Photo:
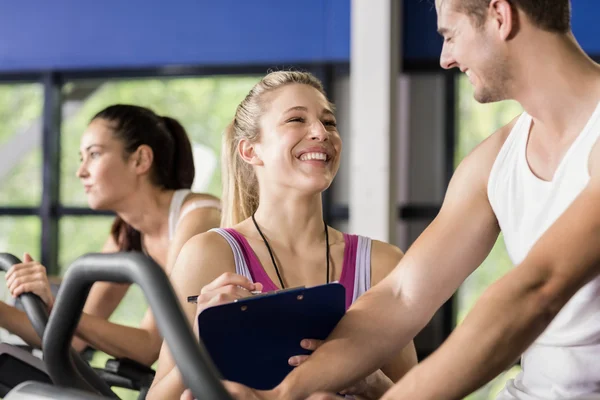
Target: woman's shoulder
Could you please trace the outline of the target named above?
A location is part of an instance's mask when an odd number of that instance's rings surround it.
[[[394,270],[404,255],[403,251],[398,247],[392,244],[377,240],[372,240],[372,247],[371,261],[372,267],[372,280],[374,284],[378,283],[385,278],[388,274]]]
[[[392,262],[396,262],[400,260],[404,254],[400,248],[392,244],[382,241],[370,238],[366,236],[358,235],[353,235],[370,241],[371,245],[371,255],[372,261],[384,262],[385,261]],[[340,236],[345,234],[339,231]]]
[[[233,253],[227,241],[218,233],[213,230],[192,236],[183,246],[178,256],[170,276],[181,285],[186,287],[195,286],[198,291],[205,285],[209,283],[224,273],[235,273],[235,265]]]
[[[190,225],[206,230],[220,225],[221,213],[221,201],[216,197],[208,194],[194,193],[190,193],[184,200],[181,206],[179,214],[176,220],[176,229],[178,229],[182,226],[186,225]],[[205,222],[203,227],[198,226],[198,221],[199,219]],[[188,223],[184,223],[184,221],[189,221]]]
[[[377,264],[388,265],[396,265],[404,255],[404,252],[398,247],[392,244],[377,240],[372,240],[372,252],[371,256],[373,261]]]
[[[403,251],[398,247],[392,244],[382,241],[361,236],[371,241],[371,273],[373,285],[379,282],[393,270],[400,261],[404,255]]]
[[[219,231],[220,228],[216,228],[197,234],[190,238],[189,243],[197,247],[206,248],[220,247],[224,247],[228,246],[227,241]]]
[[[233,254],[231,250],[231,247],[225,238],[216,230],[214,229],[194,235],[186,242],[181,252],[196,259],[200,258],[203,260],[214,262],[215,261],[220,261],[233,260]]]
[[[200,193],[190,192],[183,201],[182,206],[182,210],[189,208],[221,208],[221,200],[217,197],[210,194],[204,193]]]

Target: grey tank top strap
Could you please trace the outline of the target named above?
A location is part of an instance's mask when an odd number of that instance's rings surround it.
[[[251,281],[253,281],[247,264],[242,252],[240,245],[236,239],[226,230],[222,228],[216,228],[209,230],[219,234],[228,242],[233,252],[236,270],[236,273],[243,276],[247,278]]]
[[[371,287],[371,247],[372,241],[369,237],[358,236],[356,259],[355,279],[354,284],[353,302],[355,301]]]

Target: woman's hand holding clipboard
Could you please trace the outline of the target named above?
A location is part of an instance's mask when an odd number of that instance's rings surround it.
[[[254,283],[245,277],[234,273],[227,272],[221,275],[216,279],[202,288],[200,295],[190,296],[187,299],[188,303],[193,303],[197,304],[196,317],[203,311],[208,308],[233,302],[262,293],[263,288],[261,283]],[[197,322],[194,327],[197,333]]]

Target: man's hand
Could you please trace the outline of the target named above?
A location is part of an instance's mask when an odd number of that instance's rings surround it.
[[[223,384],[235,400],[274,400],[276,399],[281,400],[275,392],[271,391],[267,392],[254,390],[240,384],[228,381],[224,381]],[[331,394],[322,392],[320,393],[316,393],[307,398],[306,400],[340,400],[344,398]],[[182,400],[189,400],[187,398],[182,397]]]
[[[226,389],[232,396],[236,400],[266,400],[277,399],[277,396],[273,395],[268,392],[257,391],[241,384],[229,381],[222,381],[222,382]],[[179,400],[195,400],[195,399],[190,389],[186,389],[181,396]]]
[[[357,382],[353,385],[341,391],[340,394],[345,395],[358,395],[366,399],[371,399],[375,400],[380,398],[383,394],[393,386],[393,382],[380,370],[378,370],[365,378]],[[316,339],[305,339],[301,341],[301,347],[308,350],[314,351],[322,345],[323,341]],[[292,366],[297,367],[308,359],[311,355],[298,355],[290,358],[288,362]]]

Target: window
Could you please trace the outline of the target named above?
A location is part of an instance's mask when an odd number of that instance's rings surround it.
[[[96,252],[100,252],[110,233],[110,228],[114,218],[109,216],[64,216],[59,221],[59,258],[60,274],[63,275],[69,265],[79,257],[87,253]]]
[[[21,259],[24,252],[28,252],[34,259],[39,259],[39,247],[41,230],[41,226],[39,218],[34,216],[19,217],[3,216],[0,219],[0,248],[4,252],[11,253]]]
[[[0,252],[11,253],[21,259],[24,252],[28,252],[35,260],[40,258],[40,243],[41,225],[35,208],[39,206],[41,199],[41,131],[41,120],[43,100],[43,86],[33,83],[0,84],[0,152]],[[0,300],[11,299],[5,284],[0,286]],[[17,211],[12,208],[19,208],[19,216],[13,214]]]
[[[14,84],[10,85],[0,85],[0,137],[0,206],[36,207],[40,204],[42,187],[41,170],[41,147],[42,127],[41,120],[43,101],[43,87],[38,84]]]
[[[522,112],[522,108],[518,103],[510,101],[488,104],[480,104],[473,99],[473,88],[465,76],[461,75],[457,83],[458,127],[455,154],[455,165],[459,164],[462,160],[474,147],[500,127],[506,124]],[[461,323],[481,295],[489,286],[513,267],[506,251],[502,235],[501,234],[489,255],[478,269],[470,275],[460,288],[457,294],[457,324]],[[472,400],[483,400],[494,399],[496,395],[504,386],[506,381],[514,377],[520,371],[519,367],[514,367],[465,399]]]
[[[10,253],[22,260],[24,252],[28,252],[34,259],[39,260],[41,226],[39,218],[34,216],[16,217],[18,216],[0,216],[0,252]],[[0,300],[8,300],[10,296],[3,281],[0,285]]]

